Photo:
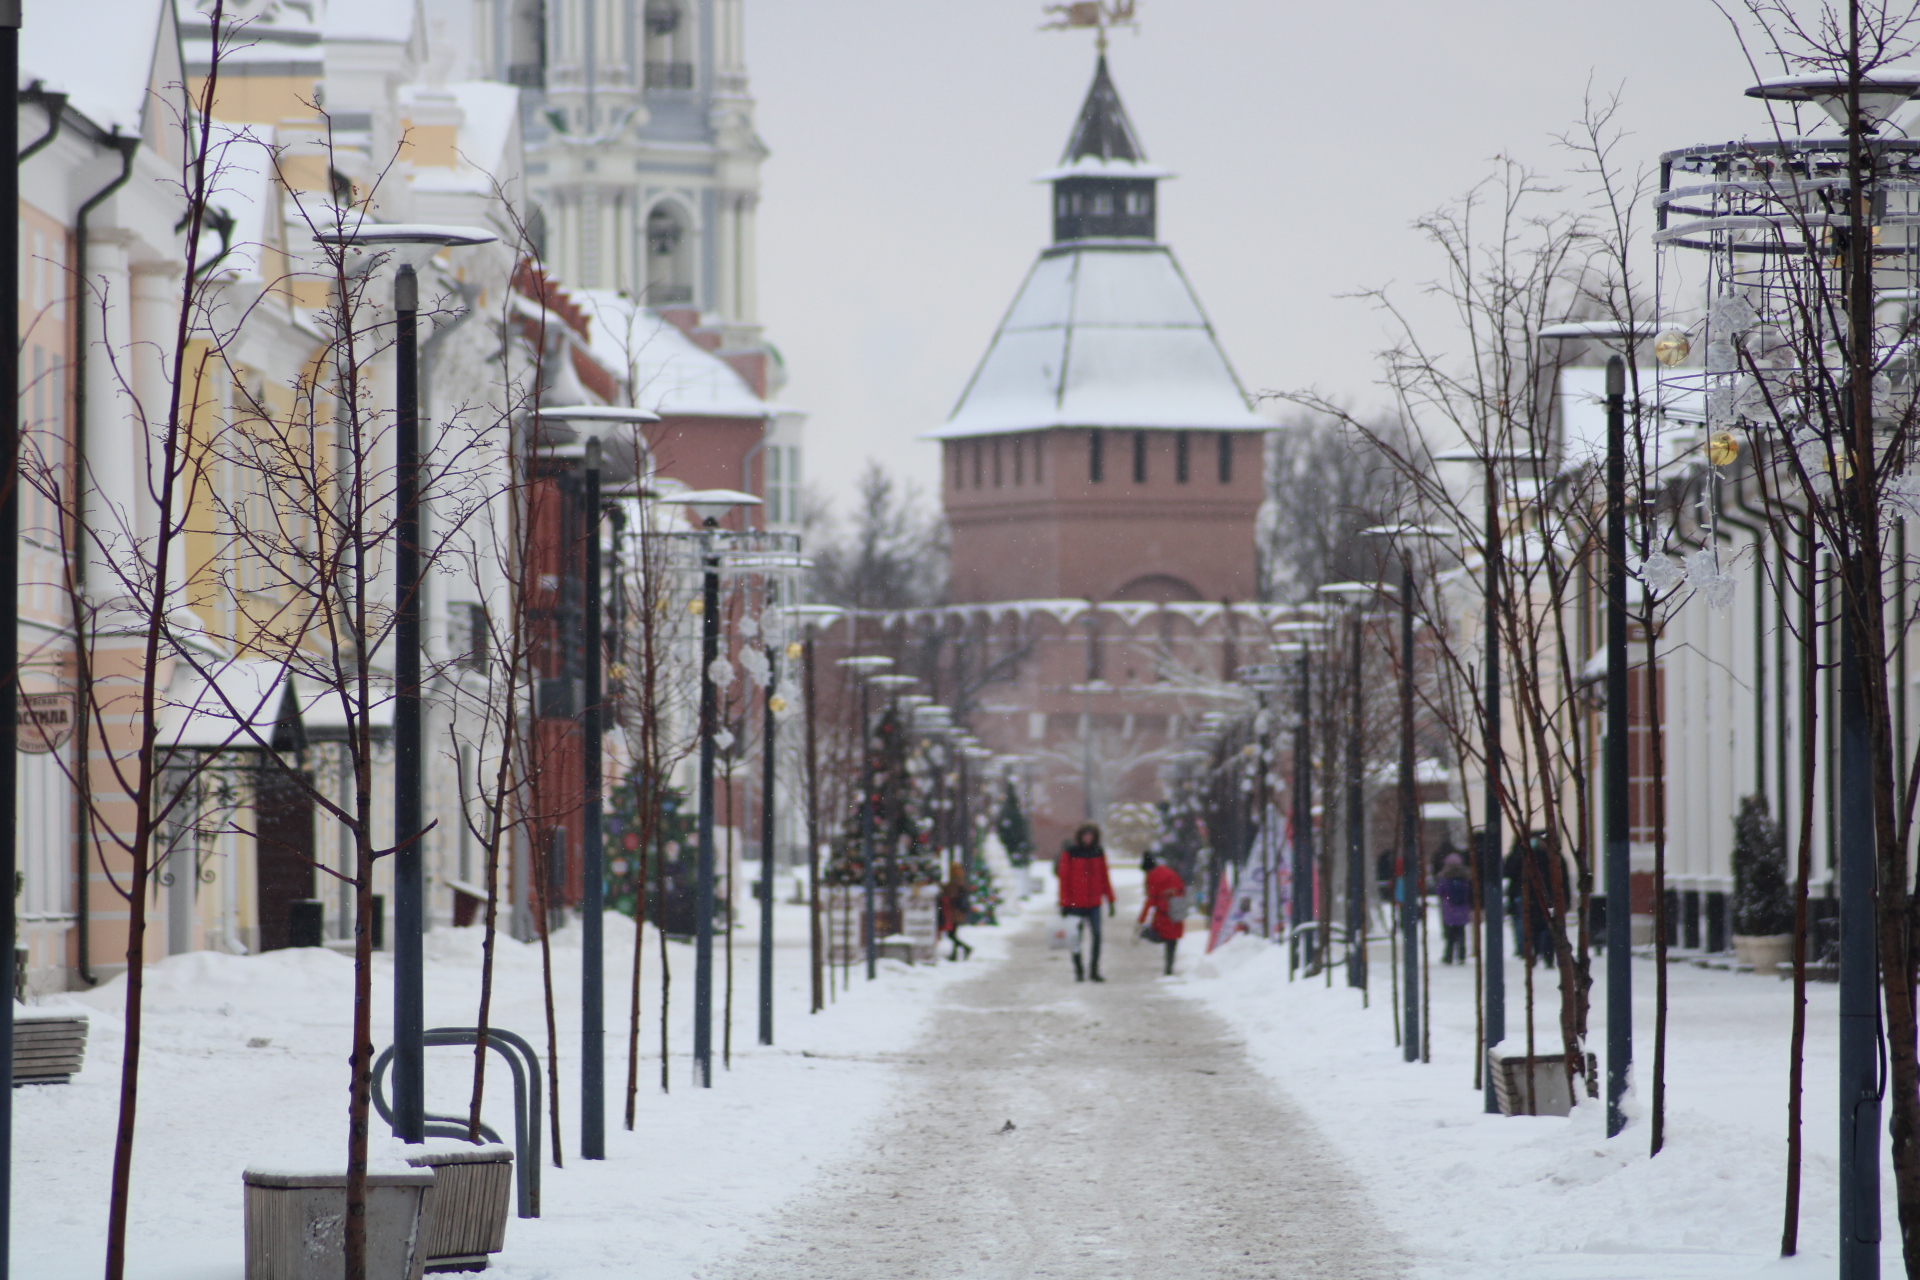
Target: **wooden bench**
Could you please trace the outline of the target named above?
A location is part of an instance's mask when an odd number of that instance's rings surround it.
[[[68,1013],[27,1013],[15,1014],[13,1032],[13,1081],[16,1087],[28,1084],[64,1084],[82,1068],[89,1021],[85,1015]]]

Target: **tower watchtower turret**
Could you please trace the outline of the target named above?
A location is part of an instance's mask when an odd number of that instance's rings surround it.
[[[1170,173],[1148,167],[1146,157],[1113,84],[1104,55],[1099,58],[1094,79],[1058,168],[1043,177],[1053,183],[1054,243],[1106,238],[1154,240],[1156,236],[1156,182]]]

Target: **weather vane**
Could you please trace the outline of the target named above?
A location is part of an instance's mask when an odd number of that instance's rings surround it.
[[[1096,49],[1103,56],[1107,49],[1107,28],[1117,26],[1135,26],[1135,0],[1070,0],[1070,2],[1046,5],[1042,12],[1058,16],[1057,20],[1042,25],[1041,30],[1060,30],[1092,27],[1097,30]]]

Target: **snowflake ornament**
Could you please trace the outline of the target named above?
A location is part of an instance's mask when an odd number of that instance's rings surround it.
[[[1698,550],[1689,557],[1686,573],[1687,580],[1715,611],[1723,611],[1733,603],[1737,580],[1722,569],[1713,548],[1709,546]]]
[[[1633,572],[1657,595],[1665,596],[1686,582],[1686,573],[1682,566],[1671,557],[1661,552],[1655,552],[1633,568]]]
[[[715,658],[708,668],[707,675],[717,690],[724,691],[730,687],[736,676],[732,666],[724,656]]]

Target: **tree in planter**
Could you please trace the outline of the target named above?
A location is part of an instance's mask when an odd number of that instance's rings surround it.
[[[1734,934],[1751,937],[1769,937],[1793,933],[1796,908],[1788,878],[1784,834],[1779,822],[1770,816],[1765,796],[1750,795],[1742,799],[1734,824],[1735,836],[1731,859],[1735,885],[1731,904]]]

